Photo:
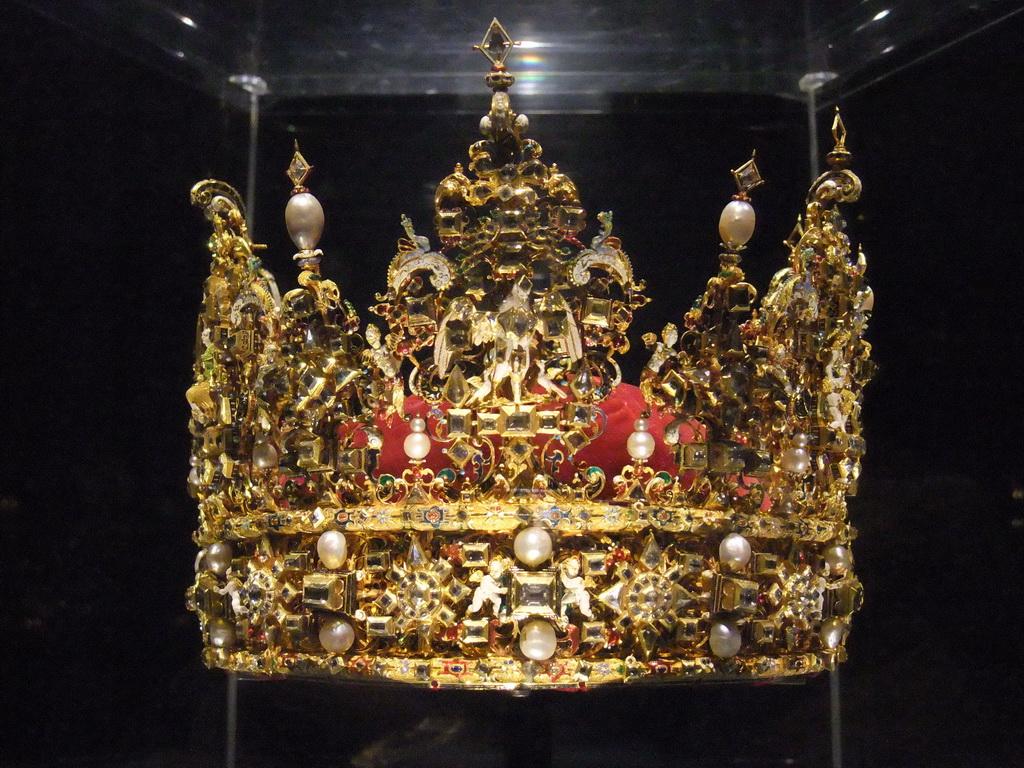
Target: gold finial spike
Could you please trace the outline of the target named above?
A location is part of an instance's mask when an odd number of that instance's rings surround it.
[[[293,183],[295,188],[292,192],[304,191],[304,182],[313,168],[305,159],[299,150],[299,146],[296,139],[294,146],[294,154],[290,164],[286,172],[288,177]]]
[[[835,142],[835,152],[840,153],[846,153],[847,151],[845,144],[846,140],[847,132],[840,113],[838,105],[835,109],[835,114],[832,126],[832,132]]]
[[[754,150],[749,160],[738,168],[731,171],[733,177],[736,182],[739,195],[745,197],[748,192],[764,183],[755,162],[756,158],[756,150]]]
[[[491,23],[480,45],[473,46],[474,50],[479,50],[495,67],[500,68],[504,66],[504,62],[513,47],[520,44],[512,39],[497,18],[493,18]]]

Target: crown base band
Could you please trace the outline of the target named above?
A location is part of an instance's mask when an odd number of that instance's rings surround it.
[[[724,660],[708,656],[683,659],[661,659],[645,662],[634,659],[609,662],[593,662],[577,659],[559,659],[539,663],[510,658],[473,659],[461,657],[420,659],[404,657],[372,656],[341,657],[306,654],[256,653],[244,651],[228,652],[208,648],[203,656],[206,666],[257,678],[293,678],[327,680],[346,683],[357,682],[408,684],[443,690],[584,690],[600,685],[675,685],[786,680],[833,670],[846,659],[845,649],[827,652],[795,654],[783,657],[761,656]]]

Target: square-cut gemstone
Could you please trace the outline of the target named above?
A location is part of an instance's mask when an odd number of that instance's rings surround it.
[[[589,575],[601,575],[607,573],[607,553],[604,551],[586,551],[580,553],[583,565],[584,574]]]
[[[543,411],[537,413],[538,427],[538,432],[546,434],[557,434],[561,432],[560,419],[560,413],[557,411]]]
[[[481,568],[487,567],[489,560],[489,544],[485,542],[467,542],[462,545],[462,559],[464,567]]]
[[[511,608],[514,615],[555,615],[556,585],[556,573],[552,571],[529,572],[521,571],[513,571],[511,578]]]
[[[736,612],[750,615],[756,613],[758,606],[759,587],[754,581],[718,575],[715,580],[713,591],[713,611],[723,611]]]
[[[601,327],[609,327],[610,323],[612,306],[610,300],[592,297],[587,298],[583,320],[585,324]]]
[[[447,415],[447,429],[449,437],[463,437],[470,436],[472,428],[472,411],[468,409],[459,409],[453,408],[448,410]]]
[[[495,413],[477,413],[477,430],[480,435],[495,435],[499,433],[498,424],[499,414]]]
[[[488,620],[484,619],[477,620],[465,619],[462,625],[462,642],[469,644],[480,644],[488,642]]]

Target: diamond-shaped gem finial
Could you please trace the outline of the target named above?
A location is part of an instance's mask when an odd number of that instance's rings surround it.
[[[480,50],[491,63],[496,66],[503,66],[504,62],[515,43],[498,20],[494,17],[480,45],[474,46],[475,50]]]
[[[836,107],[832,128],[832,132],[835,143],[835,152],[846,152],[846,142],[847,132],[838,107]]]
[[[287,175],[294,185],[296,189],[301,188],[313,167],[308,163],[299,150],[298,144],[296,140],[294,154],[287,170]]]
[[[739,190],[739,194],[745,195],[750,191],[764,183],[755,162],[756,152],[754,152],[750,160],[731,172]]]

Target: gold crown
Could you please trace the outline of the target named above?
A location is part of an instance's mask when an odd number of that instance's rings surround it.
[[[853,261],[837,204],[856,200],[860,192],[837,111],[828,171],[812,184],[803,216],[788,241],[789,265],[775,275],[760,307],[738,264],[755,225],[748,193],[762,182],[753,159],[733,172],[739,191],[722,211],[720,270],[680,324],[643,338],[651,354],[638,387],[622,383],[616,355],[625,352],[632,313],[647,300],[605,212],[588,247],[579,237],[586,224],[576,187],[526,136],[528,120],[511,109],[508,90],[515,80],[502,63],[514,44],[496,19],[479,47],[494,65],[485,79],[494,96],[468,160],[440,183],[435,197],[439,251],[403,217],[405,232],[373,311],[385,319],[387,331],[362,323],[335,283],[319,275],[322,206],[303,186],[311,168],[297,149],[288,173],[296,187],[286,209],[287,228],[298,249],[299,287],[282,296],[255,254],[237,192],[218,181],[201,181],[191,195],[213,224],[212,263],[199,322],[194,384],[188,392],[194,445],[190,486],[199,501],[197,577],[188,600],[200,617],[207,664],[249,674],[373,678],[443,687],[580,687],[613,682],[773,678],[828,670],[845,657],[844,640],[863,591],[852,571],[846,497],[855,493],[864,446],[858,422],[862,388],[870,376],[869,345],[861,339],[873,304],[862,253]]]

